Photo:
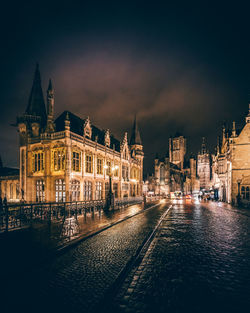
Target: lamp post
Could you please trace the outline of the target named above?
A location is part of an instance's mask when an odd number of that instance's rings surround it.
[[[239,179],[237,180],[238,188],[237,202],[238,205],[240,205],[240,199],[241,201],[240,196],[240,186],[241,180]]]
[[[114,209],[114,194],[112,188],[112,178],[114,171],[118,169],[118,166],[113,166],[115,167],[112,167],[110,172],[108,173],[109,179],[109,191],[107,195],[105,209],[107,211],[111,210],[110,209],[110,208]],[[106,164],[104,167],[105,171],[106,169],[107,171],[108,167]]]

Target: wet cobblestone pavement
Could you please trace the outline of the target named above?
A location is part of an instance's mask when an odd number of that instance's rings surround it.
[[[18,259],[12,261],[14,265],[13,274],[8,275],[8,277],[1,281],[2,288],[1,297],[3,299],[0,310],[3,312],[13,313],[20,312],[93,312],[94,308],[105,292],[114,281],[121,270],[126,264],[142,243],[145,237],[151,232],[166,209],[166,205],[158,205],[151,209],[147,210],[140,214],[110,228],[80,243],[63,254],[50,262],[45,264],[36,264],[35,259],[32,258],[32,249],[26,257],[31,257],[34,262],[33,264],[29,264],[29,268],[23,268]]]
[[[215,203],[191,204],[175,204],[161,224],[154,238],[139,265],[135,266],[131,271],[109,309],[113,312],[218,312],[249,312],[250,302],[250,210],[233,209],[228,205]]]

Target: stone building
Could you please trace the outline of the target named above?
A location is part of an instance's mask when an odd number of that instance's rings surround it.
[[[205,138],[203,136],[201,150],[198,154],[197,159],[197,172],[200,182],[200,189],[203,190],[209,190],[211,185],[210,180],[211,173],[210,156],[209,152],[207,150],[205,142]]]
[[[0,195],[2,199],[2,200],[6,197],[7,201],[10,202],[18,202],[20,198],[19,176],[19,169],[14,168],[6,167],[3,166],[1,158],[0,159]]]
[[[246,121],[243,129],[236,129],[235,121],[231,130],[226,132],[226,128],[223,128],[222,141],[221,145],[217,144],[217,152],[213,159],[213,163],[212,167],[213,171],[213,187],[218,197],[219,200],[231,203],[235,203],[239,201],[248,204],[250,203],[250,103],[249,106],[249,112],[246,118]]]
[[[141,196],[142,190],[143,160],[144,156],[142,143],[136,119],[135,119],[130,142],[128,142],[127,133],[124,134],[122,141],[117,140],[108,130],[102,130],[92,124],[89,117],[83,119],[67,110],[54,120],[54,90],[50,79],[47,94],[47,109],[45,106],[39,70],[37,66],[27,108],[24,114],[17,118],[17,123],[20,141],[20,189],[25,200],[29,202],[40,202],[92,200],[105,198],[109,190],[111,181],[113,191],[116,197]]]
[[[192,155],[188,160],[186,157],[186,138],[183,136],[178,134],[174,137],[169,139],[169,154],[162,158],[156,157],[154,164],[154,189],[156,194],[162,194],[169,195],[174,192],[181,193],[190,194],[199,191],[199,183],[196,172],[196,160]]]

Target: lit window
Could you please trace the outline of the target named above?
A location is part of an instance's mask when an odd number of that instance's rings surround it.
[[[114,176],[117,177],[119,176],[119,168],[118,163],[115,163],[114,172]]]
[[[107,165],[106,171],[106,175],[111,175],[111,161],[107,160],[109,161],[106,161],[106,167]]]
[[[65,149],[63,148],[52,149],[52,160],[53,170],[56,171],[60,171],[65,169]]]
[[[72,180],[71,183],[71,201],[79,201],[80,199],[80,182],[77,180]]]
[[[39,172],[44,171],[44,152],[40,151],[36,151],[38,152],[33,152],[32,159],[32,166],[33,172]]]
[[[250,187],[248,186],[244,187],[246,186],[242,186],[241,189],[241,195],[242,199],[247,200],[249,201],[250,199]]]
[[[45,200],[45,187],[44,180],[37,180],[36,183],[36,202],[44,202]]]
[[[96,200],[101,200],[102,198],[102,182],[96,182]]]
[[[72,170],[78,172],[81,170],[81,161],[80,152],[73,151],[72,154]]]
[[[98,174],[102,175],[103,173],[103,159],[99,158],[97,158],[97,174]]]
[[[65,202],[66,200],[66,190],[65,183],[64,179],[57,179],[55,182],[55,188],[56,202]]]
[[[87,200],[92,200],[92,182],[88,181],[85,181],[84,184],[84,199]]]
[[[122,177],[124,180],[128,180],[128,175],[129,177],[128,172],[128,167],[124,165],[122,165]]]
[[[93,158],[91,154],[86,154],[85,159],[85,169],[86,173],[92,173],[93,169]]]

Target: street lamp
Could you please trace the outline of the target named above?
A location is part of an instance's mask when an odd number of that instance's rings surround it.
[[[237,181],[238,185],[238,189],[237,202],[238,206],[240,203],[240,185],[241,181],[239,178]]]
[[[105,209],[108,210],[110,209],[110,207],[114,208],[114,194],[112,190],[112,176],[114,172],[114,171],[118,169],[118,167],[117,165],[113,167],[112,166],[111,171],[108,172],[109,180],[109,191],[107,196]],[[106,164],[104,167],[105,171],[106,170],[109,168]]]

